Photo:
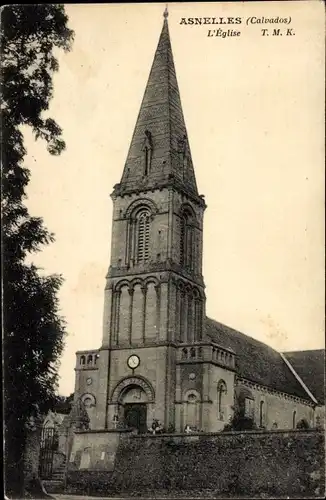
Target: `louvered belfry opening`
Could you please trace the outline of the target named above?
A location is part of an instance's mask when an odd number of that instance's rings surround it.
[[[137,216],[138,221],[137,226],[138,231],[137,232],[137,262],[141,263],[142,262],[147,262],[149,259],[149,242],[150,220],[150,216],[149,211],[145,209],[139,212]]]

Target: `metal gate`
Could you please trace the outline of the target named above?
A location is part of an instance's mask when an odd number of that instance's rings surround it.
[[[56,446],[56,442],[55,429],[53,428],[44,428],[42,432],[40,452],[39,469],[39,474],[41,479],[50,479],[52,475],[53,462],[53,458],[54,452]]]

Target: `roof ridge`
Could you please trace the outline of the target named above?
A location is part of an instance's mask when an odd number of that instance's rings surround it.
[[[230,330],[231,330],[236,333],[240,334],[252,340],[258,344],[263,345],[263,346],[268,348],[279,354],[281,354],[280,352],[264,342],[257,339],[246,333],[239,331],[241,330],[236,330],[236,329],[230,326],[213,319],[207,316],[205,318],[217,324],[225,327]]]
[[[285,355],[287,354],[308,353],[317,352],[321,351],[325,352],[326,350],[325,346],[324,348],[308,349],[292,351],[283,351],[281,352]]]

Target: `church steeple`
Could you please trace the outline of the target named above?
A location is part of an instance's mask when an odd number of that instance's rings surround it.
[[[115,188],[115,194],[121,194],[141,189],[142,190],[160,188],[166,185],[172,185],[188,192],[198,197],[197,187],[188,140],[174,64],[167,19],[168,13],[166,8],[164,15],[164,22],[137,120],[126,161],[121,181]]]

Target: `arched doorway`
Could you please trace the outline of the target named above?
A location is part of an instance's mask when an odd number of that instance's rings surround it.
[[[148,426],[147,422],[148,414],[154,417],[153,412],[155,401],[155,392],[150,382],[142,376],[132,376],[130,377],[125,377],[119,381],[113,390],[110,400],[110,405],[114,413],[111,416],[113,420],[117,416],[117,422],[124,427],[126,426],[137,429],[142,433],[147,431]]]
[[[119,399],[119,420],[123,422],[125,427],[128,428],[137,429],[139,433],[145,433],[147,430],[147,410],[148,398],[143,388],[137,385],[129,385],[121,392]]]

